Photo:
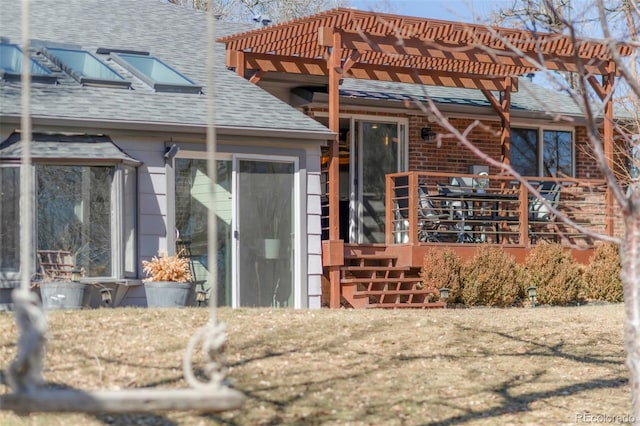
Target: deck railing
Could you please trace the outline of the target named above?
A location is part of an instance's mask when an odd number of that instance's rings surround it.
[[[445,242],[450,243],[489,243],[524,246],[546,240],[550,240],[587,248],[595,243],[589,232],[605,233],[607,226],[605,203],[606,186],[603,180],[583,180],[568,178],[559,179],[533,177],[525,179],[536,189],[543,181],[547,203],[542,202],[517,180],[510,176],[480,176],[476,175],[421,172],[408,172],[386,175],[386,212],[385,231],[387,244],[400,243],[412,244]],[[580,227],[570,226],[550,210],[551,205]]]

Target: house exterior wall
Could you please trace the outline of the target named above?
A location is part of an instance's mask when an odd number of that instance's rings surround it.
[[[320,211],[320,147],[318,141],[298,140],[285,140],[276,138],[236,136],[219,136],[217,142],[218,152],[228,155],[252,155],[294,157],[298,159],[298,197],[300,209],[297,213],[300,232],[300,251],[297,255],[297,265],[302,279],[300,285],[299,304],[301,308],[320,308],[322,269]],[[173,142],[181,148],[181,158],[203,158],[206,148],[204,141],[195,142],[186,140],[182,143],[179,138],[173,138]]]
[[[175,242],[174,232],[173,195],[174,176],[164,157],[169,140],[184,149],[205,154],[206,148],[203,136],[161,133],[127,132],[123,131],[101,132],[84,129],[58,128],[39,128],[33,130],[40,132],[59,132],[106,133],[118,147],[128,155],[142,163],[137,169],[137,253],[137,280],[143,279],[142,260],[148,260],[162,251],[171,252],[170,248]],[[301,279],[298,305],[303,308],[320,308],[322,267],[320,212],[320,141],[264,139],[257,137],[218,137],[219,152],[230,154],[260,154],[293,157],[298,158],[298,190],[299,210],[295,212],[300,231],[297,266]],[[139,285],[127,288],[120,305],[131,306],[146,306],[144,287]],[[14,287],[17,283],[0,280],[0,286]],[[8,300],[0,300],[0,304],[9,304]]]

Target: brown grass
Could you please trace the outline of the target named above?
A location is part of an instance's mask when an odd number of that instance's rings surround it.
[[[629,390],[623,345],[624,308],[620,304],[563,308],[397,311],[221,309],[218,316],[228,325],[229,337],[227,348],[228,376],[248,398],[242,409],[217,415],[204,415],[192,412],[145,415],[108,416],[36,414],[23,418],[0,411],[1,425],[76,425],[133,424],[182,425],[233,424],[242,425],[295,424],[414,425],[421,424],[472,425],[519,424],[574,424],[587,413],[621,417],[629,413]],[[207,309],[105,309],[50,312],[50,339],[45,376],[49,382],[83,389],[145,387],[185,387],[180,366],[182,353],[192,332],[207,321]],[[15,354],[16,331],[12,314],[0,314],[0,368],[5,368]],[[0,384],[0,393],[9,389]]]

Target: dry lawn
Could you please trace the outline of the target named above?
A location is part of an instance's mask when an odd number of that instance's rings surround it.
[[[0,425],[97,425],[112,424],[203,425],[349,424],[358,425],[416,425],[577,424],[604,414],[610,420],[629,414],[629,389],[623,344],[624,309],[622,304],[565,308],[365,311],[331,310],[298,311],[257,309],[219,310],[219,316],[228,326],[229,336],[227,348],[228,376],[248,398],[242,409],[215,415],[185,412],[132,415],[33,414],[23,418],[0,410]],[[49,383],[83,389],[147,387],[183,387],[180,357],[192,332],[207,321],[207,309],[181,309],[151,310],[130,308],[51,312],[49,316],[50,335],[45,376]],[[12,314],[0,314],[0,368],[5,368],[15,354],[16,330]],[[0,383],[0,393],[9,389]]]

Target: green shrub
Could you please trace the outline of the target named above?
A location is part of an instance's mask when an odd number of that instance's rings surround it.
[[[431,247],[426,250],[423,262],[423,266],[420,274],[422,279],[423,288],[436,290],[437,294],[440,288],[446,287],[450,289],[448,303],[461,303],[462,290],[460,272],[462,265],[462,260],[456,252],[448,248],[442,249]]]
[[[559,244],[552,244],[539,244],[534,247],[527,257],[523,266],[522,281],[523,289],[529,286],[537,286],[537,300],[538,304],[563,305],[578,302],[582,279],[580,267],[574,260],[570,253]]]
[[[621,271],[620,259],[618,246],[613,244],[603,244],[598,246],[585,269],[583,278],[582,295],[586,300],[598,300],[612,302],[619,302],[623,301],[623,288],[620,275]]]
[[[494,248],[487,246],[481,246],[473,258],[462,267],[462,297],[465,304],[470,305],[482,305],[500,307],[512,306],[518,302],[522,296],[518,280],[518,267],[514,257],[499,248]]]

